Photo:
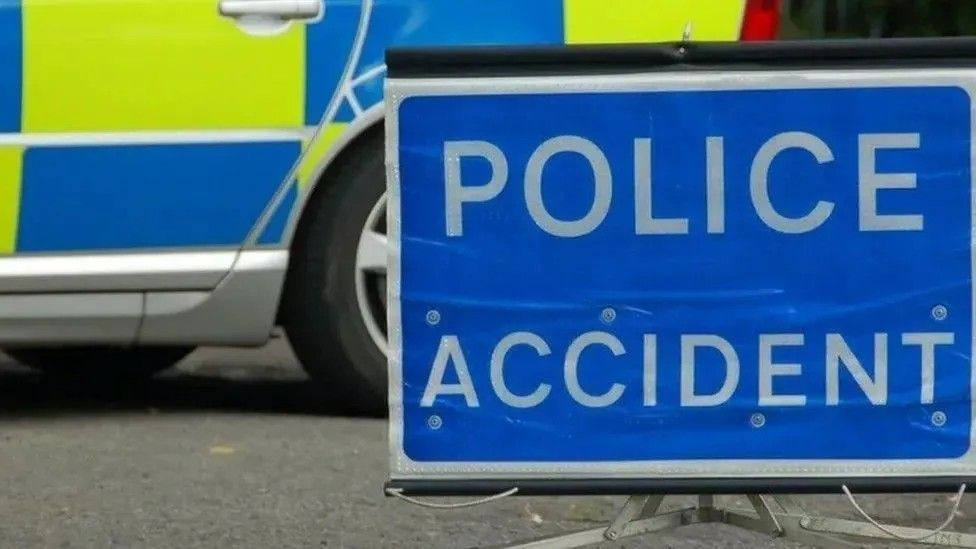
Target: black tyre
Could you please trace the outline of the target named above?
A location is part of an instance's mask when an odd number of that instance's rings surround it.
[[[385,412],[387,384],[386,347],[386,278],[385,175],[382,131],[377,128],[364,135],[319,183],[307,206],[293,243],[290,268],[285,290],[282,319],[287,335],[298,358],[309,375],[319,383],[326,398],[359,412],[381,414]]]
[[[6,353],[22,364],[56,377],[88,381],[98,384],[146,379],[176,364],[192,351],[192,347],[65,346],[61,347],[15,348],[5,349]]]

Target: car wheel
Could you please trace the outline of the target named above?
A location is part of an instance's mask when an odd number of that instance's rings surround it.
[[[193,347],[136,347],[92,346],[65,346],[63,347],[30,347],[5,349],[6,353],[22,364],[56,377],[67,377],[102,383],[108,383],[119,380],[129,381],[148,378],[176,364],[192,351]]]
[[[361,412],[381,414],[386,410],[387,371],[386,360],[386,270],[387,244],[385,220],[385,174],[382,131],[376,130],[366,135],[328,174],[311,197],[294,240],[283,312],[284,327],[295,352],[304,368],[320,385],[326,397]]]

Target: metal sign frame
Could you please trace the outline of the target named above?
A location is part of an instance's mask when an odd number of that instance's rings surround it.
[[[389,335],[391,487],[403,493],[425,495],[485,495],[517,487],[520,495],[555,494],[611,494],[838,493],[842,484],[857,492],[950,492],[976,479],[976,445],[959,459],[910,462],[903,460],[812,460],[777,463],[772,460],[732,460],[541,463],[435,463],[410,460],[403,446],[402,341],[400,301],[400,233],[399,106],[410,97],[438,95],[508,94],[725,89],[813,89],[843,86],[882,87],[917,85],[921,78],[929,84],[964,88],[976,105],[976,40],[908,40],[881,42],[859,40],[763,44],[677,44],[641,47],[600,47],[511,49],[481,48],[458,50],[395,50],[388,53],[387,110],[388,227],[391,249],[389,264]],[[599,80],[581,81],[580,75],[600,75]],[[976,419],[976,401],[971,392],[972,416]],[[976,441],[976,425],[973,421],[970,441]],[[976,128],[976,114],[971,114],[970,128]],[[976,371],[973,367],[972,385],[976,387]]]

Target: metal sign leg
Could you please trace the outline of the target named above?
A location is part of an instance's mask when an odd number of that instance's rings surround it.
[[[608,527],[599,527],[537,539],[532,541],[503,546],[512,549],[569,549],[651,533],[664,531],[697,521],[691,512],[694,509],[685,509],[659,514],[658,510],[665,496],[631,496]]]
[[[976,535],[956,532],[932,532],[924,529],[881,525],[896,535],[888,533],[869,523],[850,520],[811,516],[790,496],[780,495],[769,498],[751,493],[747,497],[753,512],[715,507],[712,495],[699,496],[698,506],[664,513],[658,512],[665,496],[631,496],[609,526],[556,535],[527,542],[503,546],[513,549],[567,549],[669,530],[695,523],[724,523],[748,530],[790,540],[825,549],[843,549],[863,547],[863,545],[837,537],[842,536],[879,541],[896,541],[927,545],[970,548],[976,549]]]
[[[627,501],[624,507],[611,524],[604,532],[603,537],[609,541],[614,541],[618,539],[626,526],[638,517],[649,518],[655,516],[665,496],[631,496]]]

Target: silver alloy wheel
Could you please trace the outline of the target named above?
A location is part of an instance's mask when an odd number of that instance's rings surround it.
[[[385,354],[387,349],[386,310],[387,297],[386,292],[388,241],[386,227],[386,199],[385,195],[379,199],[370,212],[365,223],[358,243],[355,263],[356,275],[356,294],[361,317],[376,346]]]

